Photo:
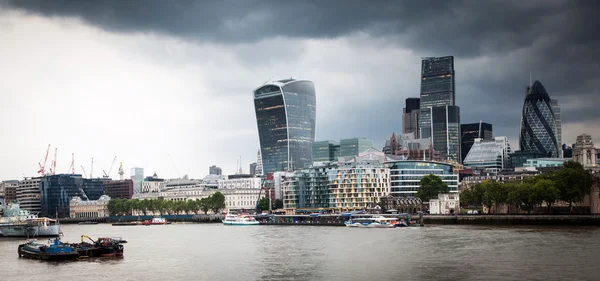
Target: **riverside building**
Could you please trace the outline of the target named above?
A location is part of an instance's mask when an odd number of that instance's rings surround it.
[[[403,160],[397,161],[392,160],[385,163],[386,168],[389,169],[390,177],[390,195],[397,197],[414,197],[420,188],[420,181],[424,176],[432,174],[440,177],[443,182],[447,184],[450,190],[450,193],[457,193],[458,191],[459,175],[454,173],[454,167],[452,164],[439,162],[410,160],[410,161]]]
[[[41,211],[40,185],[40,178],[31,178],[20,181],[16,190],[16,199],[19,203],[21,209],[28,210],[33,213],[37,213]]]

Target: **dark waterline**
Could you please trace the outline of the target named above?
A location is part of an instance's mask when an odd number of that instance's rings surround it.
[[[64,241],[79,242],[81,233],[95,238],[101,236],[120,236],[130,241],[125,246],[125,257],[120,259],[105,258],[72,262],[46,262],[17,258],[17,247],[24,239],[0,238],[0,280],[65,280],[253,280],[546,280],[600,280],[600,228],[586,227],[493,227],[453,225],[390,229],[359,229],[340,227],[266,226],[224,226],[220,224],[176,224],[161,226],[131,226],[123,227],[101,224],[97,225],[63,225]]]

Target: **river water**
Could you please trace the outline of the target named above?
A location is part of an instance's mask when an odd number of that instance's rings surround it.
[[[360,229],[341,227],[297,226],[226,226],[219,224],[175,224],[160,226],[112,226],[108,224],[93,225],[63,225],[63,241],[78,242],[82,233],[95,238],[103,236],[120,236],[127,240],[124,258],[105,258],[67,262],[48,262],[18,258],[17,247],[24,239],[0,238],[0,281],[32,280],[142,280],[146,281],[161,280],[404,280],[600,280],[600,228],[528,227],[435,226],[389,229]]]

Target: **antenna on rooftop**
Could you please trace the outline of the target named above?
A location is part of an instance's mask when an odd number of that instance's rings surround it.
[[[270,81],[275,77],[273,75],[272,77],[265,81],[262,85],[264,85]]]

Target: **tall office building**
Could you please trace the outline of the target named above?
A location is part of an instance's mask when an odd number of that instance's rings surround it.
[[[475,139],[479,138],[485,141],[493,139],[493,128],[491,124],[483,122],[478,123],[461,124],[461,161],[463,161],[466,157],[474,143]]]
[[[429,137],[433,134],[431,125],[432,121],[431,112],[430,108],[434,107],[455,106],[455,76],[453,56],[447,56],[445,57],[432,57],[422,59],[421,85],[420,94],[420,110],[418,118],[419,135],[421,139]]]
[[[519,142],[521,151],[527,151],[536,152],[546,157],[559,157],[560,150],[557,138],[557,129],[555,117],[550,98],[544,87],[537,79],[530,87],[527,87],[527,94],[524,102],[521,121]]]
[[[253,163],[251,163],[249,167],[249,174],[252,175],[256,175],[256,173],[257,163],[255,162]]]
[[[253,92],[261,152],[263,174],[279,171],[294,170],[311,164],[312,143],[315,139],[316,111],[316,96],[313,82],[305,80],[285,79],[260,86]]]
[[[134,167],[130,169],[130,178],[133,182],[133,194],[137,194],[141,192],[141,188],[142,182],[144,178],[144,168]]]
[[[212,175],[220,175],[222,174],[222,170],[221,168],[214,165],[213,165],[209,167],[209,174]]]
[[[407,134],[414,133],[416,136],[418,133],[418,120],[420,105],[420,98],[406,98],[406,105],[403,110],[402,119],[402,134]]]
[[[552,110],[554,114],[556,125],[557,132],[556,136],[558,145],[560,150],[559,151],[559,155],[563,156],[562,155],[562,129],[561,122],[562,124],[560,106],[557,99],[551,99]]]
[[[450,160],[460,162],[461,160],[460,126],[460,111],[458,106],[438,106],[430,108],[430,112],[432,121],[432,130],[433,134],[432,139],[434,150],[439,151],[441,156],[442,160]]]

